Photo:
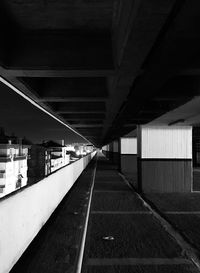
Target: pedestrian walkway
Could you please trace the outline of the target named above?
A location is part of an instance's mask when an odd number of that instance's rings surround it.
[[[98,159],[91,209],[83,262],[82,273],[108,273],[120,272],[124,273],[131,272],[148,272],[161,273],[165,272],[169,273],[180,272],[198,272],[197,268],[188,260],[182,254],[182,250],[175,240],[170,236],[153,216],[151,212],[146,208],[138,197],[124,181],[118,173],[117,169],[114,168],[104,156],[100,155]]]
[[[99,154],[97,164],[93,162],[84,172],[70,193],[55,212],[52,218],[26,253],[12,271],[12,273],[21,272],[35,273],[44,272],[48,272],[73,273],[77,272],[77,264],[81,264],[81,273],[147,273],[173,273],[177,272],[190,273],[194,273],[199,272],[196,266],[189,260],[185,257],[182,249],[178,244],[164,229],[158,221],[153,215],[151,211],[146,208],[143,203],[118,173],[117,168],[113,165],[101,154]],[[84,227],[88,202],[91,199],[86,237],[84,244],[84,251],[83,260],[81,260],[80,249]],[[93,191],[89,193],[89,189]]]
[[[169,193],[161,194],[157,193],[151,194],[147,194],[146,197],[160,212],[178,231],[186,238],[188,242],[198,250],[200,249],[200,228],[199,230],[200,224],[200,192],[192,192],[190,193]]]

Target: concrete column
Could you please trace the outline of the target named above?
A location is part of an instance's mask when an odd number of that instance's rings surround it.
[[[116,165],[118,166],[118,170],[119,168],[119,158],[120,160],[119,151],[119,140],[116,140],[114,141],[109,144],[102,147],[102,150],[105,156]]]
[[[109,143],[108,147],[109,145],[109,151],[107,156],[110,161],[113,161],[113,142]]]
[[[129,180],[133,185],[134,187],[138,188],[137,179],[137,138],[135,137],[122,137],[120,140],[120,170]]]
[[[138,154],[139,158],[138,165],[138,181],[140,190],[144,192],[190,192],[192,184],[192,126],[153,126],[155,127],[140,126],[138,132]]]
[[[119,140],[115,140],[113,143],[113,163],[117,165],[118,167],[119,170],[120,162],[120,153]]]

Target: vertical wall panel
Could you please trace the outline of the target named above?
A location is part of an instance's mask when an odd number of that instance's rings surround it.
[[[124,138],[124,137],[120,139],[121,150],[120,161],[120,171],[127,177],[129,181],[134,187],[138,188],[137,181],[137,138],[135,137],[128,137]]]
[[[143,192],[161,192],[159,193],[166,192],[190,192],[191,190],[192,168],[192,164],[191,160],[170,160],[163,160],[165,161],[160,160],[152,161],[154,160],[142,161],[142,188]]]
[[[107,145],[103,146],[102,150],[105,151],[107,151]]]
[[[109,145],[109,151],[112,152],[113,152],[113,143],[112,141]]]
[[[141,157],[141,126],[138,126],[137,129],[137,153],[138,157]]]
[[[131,138],[121,138],[121,154],[137,154],[137,138],[129,137]]]
[[[141,151],[140,154],[138,177],[138,182],[140,190],[144,192],[158,192],[162,193],[167,192],[190,192],[191,188],[192,174],[192,126],[140,126],[139,142]]]
[[[141,126],[141,158],[157,158],[192,159],[192,126],[181,126],[173,127],[165,126],[149,127]]]
[[[119,150],[119,142],[118,141],[114,141],[113,144],[113,152],[118,152]]]

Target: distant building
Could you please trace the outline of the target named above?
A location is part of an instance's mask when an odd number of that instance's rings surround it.
[[[53,141],[49,141],[45,143],[43,143],[43,147],[44,147],[49,150],[48,151],[50,154],[50,171],[52,172],[70,163],[70,156],[71,155],[67,154],[67,147],[61,144],[57,143]]]
[[[86,152],[89,153],[93,152],[94,148],[94,145],[90,144],[86,144],[85,147]]]
[[[1,197],[10,193],[14,191],[19,188],[26,186],[27,182],[27,166],[28,150],[29,146],[23,146],[20,144],[12,144],[11,141],[7,144],[1,144],[0,142],[0,197]]]
[[[94,148],[94,146],[89,144],[85,144],[79,143],[80,144],[75,144],[74,147],[75,151],[78,156],[85,156],[87,154],[92,152]]]
[[[50,151],[46,148],[40,145],[34,145],[36,144],[32,145],[30,150],[29,151],[30,157],[28,160],[28,183],[30,184],[34,183],[39,180],[40,180],[51,173],[51,156]]]
[[[19,188],[26,186],[27,182],[27,169],[28,149],[31,147],[28,145],[22,145],[22,140],[13,135],[11,136],[7,136],[4,131],[4,129],[0,127],[0,198],[14,191]]]
[[[68,145],[66,145],[67,152],[75,152],[75,150],[74,145],[70,144]]]

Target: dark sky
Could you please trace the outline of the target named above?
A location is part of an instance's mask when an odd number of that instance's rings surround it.
[[[45,113],[36,107],[2,83],[0,81],[0,126],[5,128],[7,134],[15,133],[15,135],[21,137],[25,137],[29,139],[35,143],[40,142],[44,140],[48,140],[65,139],[66,143],[79,142],[87,142],[79,136],[74,133]]]

